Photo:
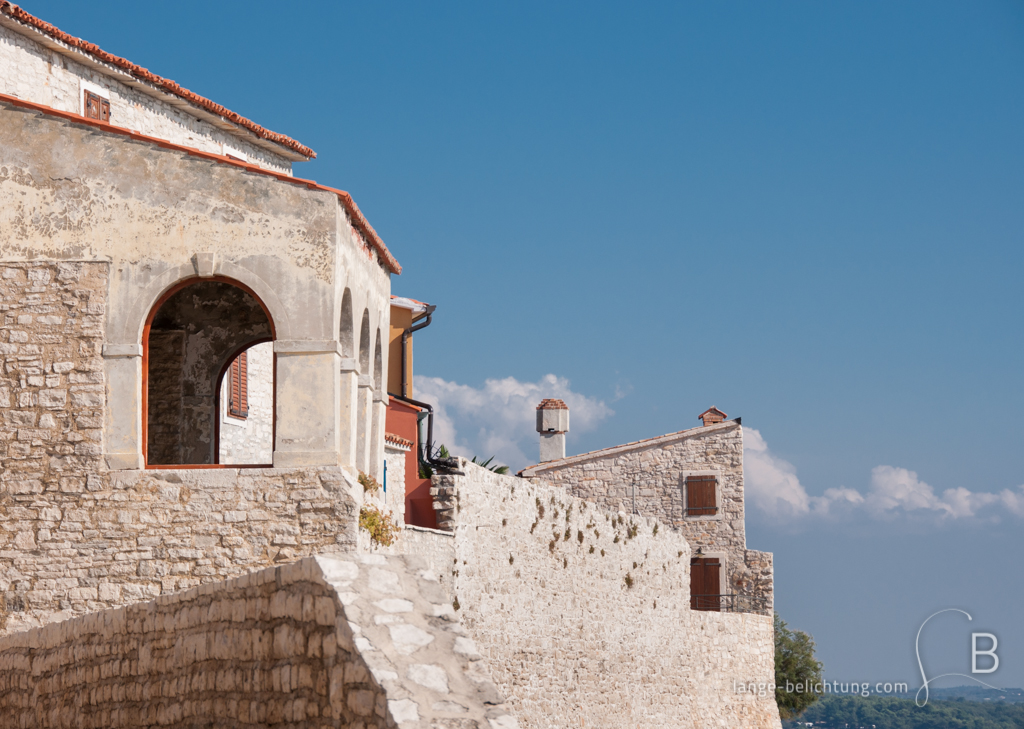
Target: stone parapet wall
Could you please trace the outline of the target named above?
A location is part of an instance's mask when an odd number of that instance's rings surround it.
[[[684,535],[650,518],[608,512],[555,486],[496,474],[462,461],[465,476],[434,477],[437,506],[454,533],[453,590],[464,624],[490,662],[495,680],[524,726],[540,729],[583,726],[592,729],[661,728],[723,726],[779,728],[780,722],[774,697],[735,693],[736,682],[771,682],[775,673],[772,619],[763,615],[690,611],[689,604],[690,547]]]
[[[0,639],[0,712],[8,726],[89,729],[103,727],[342,727],[368,729],[428,727],[439,729],[516,729],[516,720],[508,714],[483,662],[432,574],[413,558],[352,555],[349,559],[312,558],[114,610],[109,610]]]

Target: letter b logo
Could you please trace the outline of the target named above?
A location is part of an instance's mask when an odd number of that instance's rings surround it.
[[[977,674],[986,674],[995,672],[998,668],[999,664],[999,659],[996,653],[998,642],[996,636],[990,633],[972,633],[972,673]],[[990,656],[993,662],[990,668],[978,668],[978,656]],[[991,641],[991,647],[986,650],[979,650],[978,645],[979,639],[986,639]]]

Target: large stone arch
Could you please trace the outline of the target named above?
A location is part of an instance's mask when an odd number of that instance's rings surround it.
[[[210,278],[217,276],[231,280],[244,289],[248,289],[263,305],[275,327],[275,339],[289,340],[294,338],[291,322],[286,308],[278,295],[266,281],[250,269],[235,263],[224,261],[205,270],[193,262],[167,268],[144,284],[132,301],[121,321],[114,321],[108,331],[107,343],[115,345],[141,345],[143,331],[148,317],[156,304],[171,290],[188,280]],[[121,318],[117,311],[112,311],[107,316]]]

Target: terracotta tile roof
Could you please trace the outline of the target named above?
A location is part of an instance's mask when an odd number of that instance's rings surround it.
[[[400,265],[363,215],[348,192],[319,184],[314,181],[293,177],[224,156],[169,142],[165,140],[144,135],[104,122],[86,118],[77,114],[62,111],[4,94],[0,94],[0,102],[23,108],[76,123],[91,126],[138,141],[148,142],[164,148],[182,151],[192,156],[233,166],[249,172],[273,177],[280,181],[304,186],[308,188],[330,192],[336,195],[345,209],[354,228],[363,236],[368,248],[374,249],[388,268],[395,274],[400,274],[402,269]]]
[[[385,441],[390,444],[410,449],[414,447],[414,442],[391,433],[385,433]]]
[[[556,409],[562,409],[569,410],[568,406],[560,399],[543,399],[540,404],[536,408],[537,410]]]
[[[308,158],[315,158],[316,154],[312,149],[285,135],[271,131],[236,113],[179,85],[127,60],[104,51],[94,44],[75,37],[32,15],[7,0],[0,0],[0,12],[49,36],[59,42],[92,56],[98,60],[124,71],[140,80],[145,81],[185,100],[206,111],[217,115],[251,132],[257,136],[285,147]]]

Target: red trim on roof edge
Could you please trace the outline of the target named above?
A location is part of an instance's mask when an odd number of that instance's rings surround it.
[[[0,102],[61,118],[76,123],[95,127],[108,132],[128,137],[133,140],[152,143],[160,147],[181,151],[193,156],[243,169],[247,171],[273,177],[280,181],[306,186],[307,188],[331,192],[339,198],[353,226],[373,249],[374,248],[392,273],[401,274],[402,268],[361,212],[348,192],[319,184],[314,181],[290,176],[220,155],[173,143],[166,140],[147,136],[97,120],[89,119],[76,114],[55,109],[0,93]]]
[[[153,84],[168,92],[186,100],[203,109],[218,115],[252,132],[257,136],[290,149],[309,158],[316,158],[316,153],[312,149],[285,135],[271,131],[240,115],[212,101],[121,57],[105,52],[96,45],[66,33],[52,25],[28,13],[8,0],[0,0],[0,12],[49,36],[69,46],[93,56],[104,62],[117,67],[140,79]]]

